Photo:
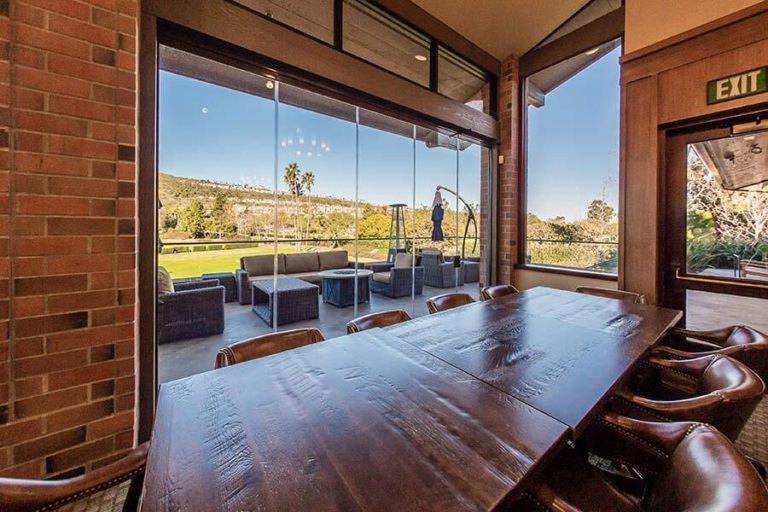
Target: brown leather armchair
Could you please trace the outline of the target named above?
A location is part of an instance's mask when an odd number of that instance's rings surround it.
[[[325,340],[320,330],[313,328],[304,328],[270,333],[232,344],[220,350],[217,354],[215,364],[216,369],[289,350]]]
[[[505,296],[514,294],[519,293],[518,289],[511,285],[502,284],[502,285],[489,286],[485,287],[481,290],[481,296],[482,300],[490,300],[500,298]]]
[[[741,363],[726,356],[709,355],[693,359],[679,360],[650,357],[633,377],[633,381],[629,388],[617,392],[611,403],[612,409],[628,416],[651,421],[667,420],[678,421],[697,421],[711,424],[732,440],[736,438],[760,401],[766,385],[754,372]]]
[[[673,330],[665,341],[657,350],[662,355],[675,358],[686,359],[713,354],[727,355],[743,363],[760,375],[764,382],[768,380],[768,335],[747,326],[737,325],[710,331],[697,331],[678,328]]]
[[[581,287],[577,287],[574,291],[580,293],[630,302],[637,304],[646,304],[647,302],[646,297],[642,294],[627,291],[612,289],[597,287],[592,287],[585,286]]]
[[[660,423],[641,421],[609,413],[598,420],[595,426],[601,432],[594,437],[601,446],[590,447],[609,455],[618,455],[622,462],[634,468],[641,468],[643,473],[648,476],[644,496],[635,495],[624,490],[608,475],[587,463],[585,453],[573,450],[563,455],[544,476],[542,485],[534,486],[512,509],[516,511],[529,510],[549,510],[561,512],[593,511],[634,512],[642,511],[665,512],[691,511],[752,512],[768,510],[768,495],[764,484],[755,469],[727,438],[711,426],[692,422]]]
[[[392,310],[373,313],[359,317],[352,320],[346,324],[346,332],[350,334],[378,327],[384,327],[411,320],[410,314],[403,310]]]
[[[124,457],[112,463],[79,476],[60,480],[35,480],[8,478],[0,478],[0,510],[19,512],[26,512],[52,510],[90,495],[104,490],[127,480],[131,482],[123,510],[132,512],[136,509],[141,492],[149,443],[144,443],[130,452]]]
[[[473,303],[475,301],[468,293],[448,293],[429,298],[426,302],[430,314],[436,313],[450,309]]]

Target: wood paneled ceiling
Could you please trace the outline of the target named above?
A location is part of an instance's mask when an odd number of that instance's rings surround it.
[[[510,55],[522,55],[539,43],[588,2],[588,0],[474,0],[470,2],[463,0],[412,0],[420,7],[501,61]]]

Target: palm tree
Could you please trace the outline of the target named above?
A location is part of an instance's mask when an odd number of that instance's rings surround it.
[[[306,192],[308,197],[309,211],[309,215],[307,220],[306,233],[306,238],[310,237],[309,236],[310,228],[310,224],[313,217],[311,197],[311,192],[313,187],[315,183],[315,177],[312,171],[305,171],[301,177],[301,184],[303,188]]]
[[[303,194],[302,173],[297,163],[293,162],[286,166],[284,174],[284,181],[288,187],[290,193],[292,197],[294,213],[294,227],[297,234],[297,238],[300,238],[300,229],[298,219],[299,215],[298,210],[298,197]]]

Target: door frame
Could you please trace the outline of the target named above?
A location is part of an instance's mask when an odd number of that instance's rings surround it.
[[[687,260],[686,242],[687,218],[687,145],[691,143],[731,136],[733,125],[753,122],[757,119],[768,117],[768,110],[763,106],[747,114],[739,114],[715,120],[706,121],[667,131],[664,148],[664,171],[661,177],[663,212],[661,230],[662,243],[661,260],[659,268],[662,291],[662,305],[686,311],[686,291],[692,290],[748,297],[768,299],[768,282],[746,279],[688,274],[685,264]]]

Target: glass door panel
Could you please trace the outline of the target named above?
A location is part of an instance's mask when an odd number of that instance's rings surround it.
[[[346,322],[353,318],[356,293],[354,267],[356,250],[355,231],[357,211],[356,190],[356,107],[291,85],[280,84],[277,187],[278,192],[277,213],[279,220],[278,258],[282,258],[280,279],[292,279],[298,289],[283,293],[284,304],[278,308],[277,328],[281,330],[302,327],[319,327],[326,338],[344,334]],[[300,288],[306,284],[316,285],[321,293],[318,301]],[[326,275],[335,270],[334,276]]]
[[[361,109],[360,114],[359,149],[359,178],[360,220],[358,226],[358,241],[361,261],[374,272],[371,283],[373,294],[370,306],[361,308],[361,312],[402,309],[414,315],[414,296],[422,294],[423,271],[415,269],[415,232],[414,183],[415,179],[413,125],[381,114]]]

